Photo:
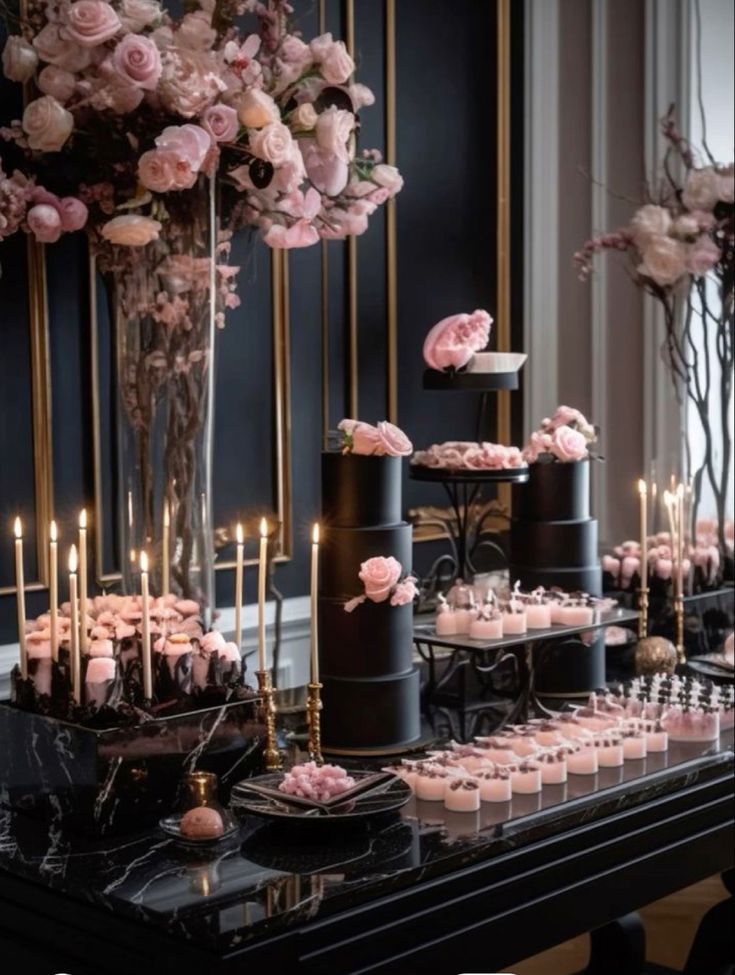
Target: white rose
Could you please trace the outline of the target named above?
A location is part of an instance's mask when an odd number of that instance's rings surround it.
[[[283,165],[292,157],[294,145],[289,129],[281,123],[274,122],[252,133],[249,139],[250,150],[254,155],[271,163],[276,167]]]
[[[698,235],[700,228],[696,217],[691,214],[683,214],[675,220],[673,227],[673,231],[676,236],[685,239]]]
[[[71,133],[73,128],[73,117],[53,96],[45,95],[28,104],[23,114],[22,125],[24,131],[28,137],[28,143],[31,149],[48,152],[57,151],[61,149]]]
[[[316,142],[322,150],[335,156],[344,162],[349,162],[350,156],[347,145],[355,124],[355,118],[351,112],[332,106],[319,115],[316,124]]]
[[[135,33],[141,32],[145,28],[160,19],[161,15],[160,4],[155,0],[123,0],[120,10],[120,18],[123,25],[128,31]]]
[[[706,167],[701,169],[693,169],[689,171],[682,197],[682,201],[688,210],[712,211],[719,199],[719,178],[713,167]]]
[[[304,131],[310,131],[315,127],[318,116],[312,104],[307,102],[300,105],[291,113],[290,120],[291,125],[295,130]]]
[[[386,164],[381,163],[374,167],[372,173],[372,180],[380,186],[384,187],[389,190],[392,196],[399,192],[403,186],[404,181],[400,173],[396,167]]]
[[[104,238],[115,245],[140,247],[158,239],[162,226],[159,221],[137,214],[115,217],[102,226],[101,233]]]
[[[238,107],[238,115],[241,123],[248,128],[260,129],[272,123],[280,122],[280,112],[272,97],[260,89],[251,89],[245,93]]]
[[[21,36],[13,35],[8,37],[2,55],[2,63],[5,76],[11,81],[23,83],[27,82],[33,75],[38,63],[38,55],[32,46]]]
[[[687,250],[684,244],[669,237],[655,237],[650,240],[643,252],[643,261],[638,269],[639,273],[652,279],[661,287],[666,287],[675,284],[683,275],[686,271],[686,264]]]
[[[635,214],[631,222],[630,228],[637,247],[641,252],[652,237],[664,236],[668,233],[671,226],[671,217],[669,212],[665,207],[649,204],[640,208]]]

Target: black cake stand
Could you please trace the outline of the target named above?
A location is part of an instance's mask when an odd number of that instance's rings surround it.
[[[425,369],[423,377],[423,385],[425,390],[444,391],[489,392],[507,390],[517,390],[519,385],[519,371],[503,372],[485,372],[442,371],[431,369]]]
[[[468,552],[468,532],[472,508],[483,485],[503,483],[525,483],[529,477],[528,467],[494,470],[450,470],[412,465],[410,469],[411,480],[439,483],[443,485],[446,491],[456,518],[456,531],[452,523],[447,523],[447,528],[456,545],[457,559],[457,573],[459,578],[466,579],[468,569],[474,571]]]

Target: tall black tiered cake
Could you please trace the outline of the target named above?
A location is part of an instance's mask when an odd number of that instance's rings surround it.
[[[513,487],[513,518],[510,541],[510,571],[512,580],[519,579],[524,589],[560,587],[568,592],[583,591],[594,596],[602,593],[602,573],[598,556],[598,522],[589,516],[590,498],[590,462],[585,460],[573,462],[539,462],[529,465],[529,481]],[[539,693],[558,696],[584,694],[603,685],[605,678],[605,658],[604,635],[591,640],[583,640],[578,637],[535,645],[536,663],[535,687]]]
[[[580,591],[599,596],[602,590],[602,576],[598,554],[598,523],[589,514],[590,485],[589,460],[572,462],[539,462],[529,465],[529,481],[525,484],[515,485],[513,489],[513,519],[510,544],[510,567],[512,579],[519,579],[525,589],[556,586],[568,591]]]
[[[393,557],[410,573],[412,558],[412,526],[401,519],[401,457],[324,453],[322,457],[322,509],[324,529],[320,558],[320,591],[319,602],[320,668],[323,691],[322,736],[325,748],[336,751],[375,752],[408,746],[420,738],[419,674],[412,661],[413,629],[413,605],[391,606],[389,601],[377,603],[367,600],[350,613],[344,610],[345,601],[363,592],[359,575],[361,564],[374,556]]]

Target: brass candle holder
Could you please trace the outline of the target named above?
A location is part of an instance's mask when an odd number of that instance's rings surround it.
[[[676,638],[677,660],[678,664],[682,665],[686,663],[686,657],[684,645],[684,601],[683,594],[678,594],[675,598],[674,603],[674,607],[676,631]]]
[[[270,671],[266,670],[257,670],[256,674],[258,682],[258,688],[261,699],[260,712],[266,728],[266,746],[264,752],[265,767],[267,771],[280,771],[282,767],[282,757],[277,745],[276,728],[276,709]]]
[[[324,761],[321,750],[320,713],[322,709],[322,704],[320,694],[323,685],[318,682],[310,682],[308,686],[307,707],[307,719],[309,731],[308,736],[308,748],[309,758],[318,765],[322,765]]]
[[[648,635],[648,620],[649,598],[649,589],[646,585],[638,590],[639,597],[638,604],[639,611],[638,632],[639,639],[645,639]]]

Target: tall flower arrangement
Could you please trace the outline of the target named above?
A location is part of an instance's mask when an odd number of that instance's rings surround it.
[[[172,523],[173,580],[184,595],[207,601],[192,573],[210,560],[211,532],[201,511],[210,501],[206,472],[211,392],[211,324],[224,325],[225,311],[240,304],[235,288],[239,268],[230,263],[231,237],[242,228],[256,228],[270,248],[294,248],[365,232],[370,215],[402,188],[402,176],[373,149],[357,151],[361,111],[375,100],[369,89],[354,79],[354,63],[343,42],[328,33],[308,41],[290,26],[291,6],[284,0],[191,0],[177,19],[156,0],[30,0],[22,19],[8,15],[9,34],[1,56],[4,76],[27,87],[24,115],[0,130],[0,240],[22,229],[44,244],[85,227],[99,268],[111,286],[117,341],[122,435],[132,476],[123,478],[125,550],[148,548],[161,536],[156,526],[165,499]]]
[[[573,257],[582,279],[589,277],[595,255],[613,249],[628,255],[632,280],[661,304],[666,337],[661,351],[681,402],[686,399],[698,418],[704,440],[704,455],[697,469],[692,471],[693,497],[691,516],[694,538],[704,483],[713,495],[717,516],[716,539],[723,560],[727,551],[726,510],[732,463],[732,441],[730,418],[732,407],[734,354],[735,220],[734,164],[718,164],[705,145],[703,152],[695,152],[676,126],[672,109],[662,121],[662,131],[667,144],[663,178],[657,193],[635,212],[628,226],[591,238]]]

